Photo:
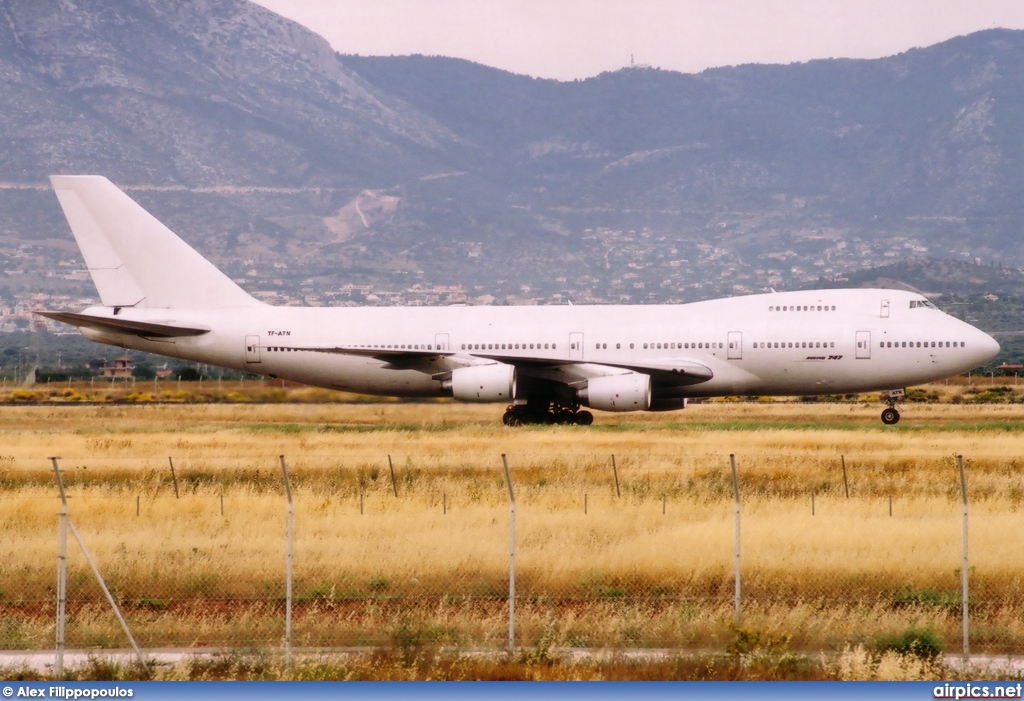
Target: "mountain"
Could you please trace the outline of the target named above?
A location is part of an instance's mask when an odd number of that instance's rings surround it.
[[[0,220],[0,298],[9,300],[37,292],[78,297],[92,292],[45,175],[89,171],[107,175],[250,290],[277,301],[317,303],[447,302],[468,300],[662,302],[798,286],[913,257],[1024,266],[1018,239],[1023,226],[1024,31],[990,30],[876,61],[830,60],[783,66],[747,65],[692,75],[635,67],[572,82],[533,79],[459,60],[437,57],[365,57],[337,54],[317,35],[246,0],[5,0],[0,6]]]
[[[931,295],[945,294],[962,297],[983,296],[1008,296],[1024,298],[1024,273],[1019,269],[1005,266],[1000,263],[984,265],[974,262],[941,260],[912,256],[897,262],[856,271],[838,279],[823,279],[812,285],[808,285],[807,289],[827,287],[870,288],[886,288],[905,289]]]
[[[524,189],[543,185],[549,194],[544,202],[599,226],[584,213],[595,207],[634,212],[633,227],[662,214],[665,226],[693,230],[701,220],[732,230],[732,245],[758,257],[765,247],[747,244],[748,227],[733,225],[722,211],[754,216],[759,239],[779,243],[778,223],[800,238],[802,225],[856,234],[873,243],[893,235],[918,239],[937,255],[1010,256],[1019,265],[1024,259],[1014,249],[1024,218],[1021,127],[1024,123],[1024,32],[993,29],[881,60],[824,60],[786,66],[753,65],[715,69],[694,76],[649,69],[626,69],[571,83],[534,80],[450,59],[417,57],[381,58],[343,57],[345,63],[375,85],[398,96],[477,145],[493,178]]]
[[[0,37],[5,132],[19,136],[0,164],[6,176],[37,182],[56,170],[102,171],[117,180],[137,184],[304,186],[313,184],[359,186],[387,184],[451,147],[458,138],[439,125],[376,91],[342,65],[323,38],[254,4],[232,0],[185,0],[181,2],[80,0],[5,0]]]

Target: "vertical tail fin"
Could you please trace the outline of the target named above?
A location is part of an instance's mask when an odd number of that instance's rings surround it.
[[[248,307],[260,304],[196,251],[104,177],[92,175],[51,176],[51,182],[104,305],[164,308]]]

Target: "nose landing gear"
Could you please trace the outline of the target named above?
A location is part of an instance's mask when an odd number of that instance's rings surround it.
[[[895,389],[883,394],[883,400],[887,403],[888,407],[881,413],[881,419],[884,424],[891,425],[897,424],[901,416],[896,405],[905,397],[905,390],[901,389]]]

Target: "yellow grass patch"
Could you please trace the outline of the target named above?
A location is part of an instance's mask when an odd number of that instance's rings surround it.
[[[912,405],[898,427],[882,427],[876,404],[707,403],[670,415],[599,415],[595,427],[502,428],[497,407],[390,403],[386,404],[110,405],[3,407],[0,417],[0,646],[47,646],[52,640],[58,502],[48,455],[59,455],[70,497],[70,513],[145,645],[274,645],[283,634],[286,505],[277,455],[287,456],[295,495],[295,644],[501,644],[505,633],[509,515],[500,455],[508,454],[517,491],[517,571],[520,642],[549,639],[563,645],[723,648],[731,641],[734,522],[728,454],[737,457],[742,503],[743,622],[798,649],[840,649],[906,630],[929,629],[950,649],[959,647],[960,504],[954,454],[966,455],[971,505],[972,648],[1006,652],[1024,645],[1024,550],[1019,546],[1023,413],[1019,406]],[[70,644],[123,646],[123,640],[72,542],[69,580]],[[177,498],[168,457],[174,459]]]

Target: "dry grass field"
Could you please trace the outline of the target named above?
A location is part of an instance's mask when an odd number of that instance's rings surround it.
[[[517,643],[534,651],[562,647],[667,648],[749,653],[900,649],[959,651],[961,522],[955,454],[965,455],[970,505],[971,650],[1006,653],[1024,651],[1024,407],[1018,404],[908,403],[899,426],[882,426],[879,403],[712,402],[669,415],[598,415],[594,427],[502,427],[499,407],[430,403],[121,403],[0,406],[0,647],[45,648],[53,644],[58,501],[49,456],[59,456],[69,495],[71,517],[125,610],[134,634],[143,646],[269,647],[282,644],[286,506],[278,455],[288,461],[295,501],[295,645],[305,647],[388,645],[395,649],[501,647],[507,636],[508,496],[499,456],[507,453],[517,493]],[[74,647],[124,647],[124,639],[72,540],[70,559],[68,645]],[[736,455],[742,503],[742,620],[733,628],[734,520],[729,454]]]

